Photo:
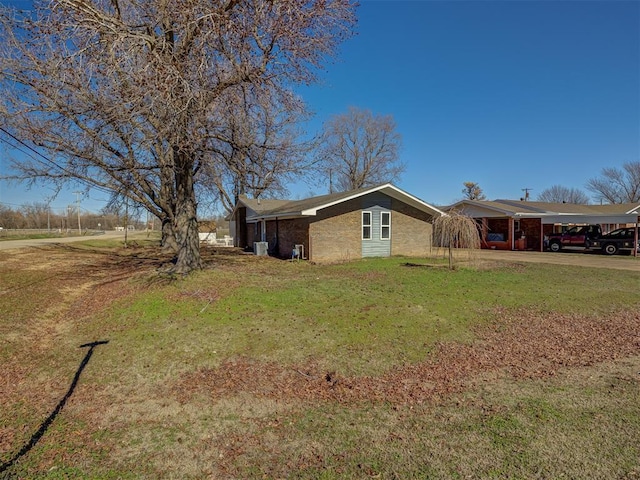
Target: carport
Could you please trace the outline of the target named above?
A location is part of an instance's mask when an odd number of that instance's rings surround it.
[[[475,200],[463,200],[443,210],[448,211],[456,211],[473,218],[477,224],[482,248],[498,250],[519,250],[544,251],[544,235],[560,232],[569,227],[575,225],[600,224],[604,233],[623,226],[636,226],[636,241],[638,237],[638,224],[640,220],[640,203],[608,205],[586,205],[508,200],[480,201]]]

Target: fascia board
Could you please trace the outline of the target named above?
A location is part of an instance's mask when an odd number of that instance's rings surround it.
[[[290,219],[301,218],[301,215],[296,213],[290,213],[288,214],[270,214],[264,215],[256,214],[249,216],[247,216],[246,221],[249,222],[254,222],[262,220],[276,220],[274,219],[281,220]]]
[[[629,223],[635,222],[635,217],[627,215],[605,215],[583,214],[555,214],[551,215],[534,216],[536,218],[541,217],[543,224],[565,224],[576,223],[593,224],[610,223],[614,224]]]
[[[639,215],[640,215],[640,204],[638,205],[627,212],[626,213],[626,214]]]

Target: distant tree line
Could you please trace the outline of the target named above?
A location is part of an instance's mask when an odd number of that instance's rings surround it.
[[[58,231],[78,230],[78,212],[76,206],[70,205],[64,210],[49,208],[45,203],[34,203],[20,206],[16,208],[0,204],[0,226],[4,229],[32,229]],[[85,230],[112,230],[119,226],[134,225],[136,229],[146,228],[146,219],[142,217],[133,210],[131,215],[127,215],[123,212],[105,212],[97,213],[80,211],[80,229]]]

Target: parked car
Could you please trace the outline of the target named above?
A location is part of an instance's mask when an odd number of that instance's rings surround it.
[[[545,245],[553,252],[560,252],[563,247],[583,247],[588,248],[592,246],[593,240],[601,236],[602,233],[600,225],[595,224],[589,225],[575,226],[561,233],[553,233],[548,235],[545,239]]]
[[[594,240],[592,243],[592,249],[600,249],[604,254],[613,255],[622,250],[628,250],[633,251],[634,247],[634,240],[636,240],[636,231],[635,227],[625,227],[623,228],[619,228]],[[636,245],[636,251],[640,251],[640,241]]]

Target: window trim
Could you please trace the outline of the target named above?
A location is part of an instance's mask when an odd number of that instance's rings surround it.
[[[372,232],[373,220],[373,216],[371,211],[362,211],[361,220],[361,240],[372,240]],[[369,223],[365,223],[365,215],[368,214],[369,218]],[[368,233],[369,233],[368,237],[365,237],[365,228],[368,228]]]
[[[385,240],[387,241],[391,239],[391,211],[381,211],[380,214],[380,240]],[[388,215],[388,224],[384,224],[383,221],[383,217],[385,214]],[[388,228],[388,235],[386,238],[383,234],[384,230],[384,228]]]

